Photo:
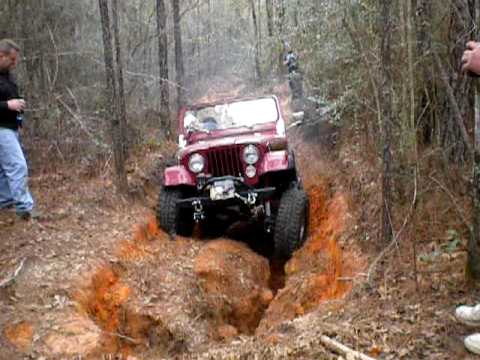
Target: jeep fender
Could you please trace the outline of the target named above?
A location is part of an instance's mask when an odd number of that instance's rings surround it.
[[[266,173],[279,171],[286,170],[292,168],[292,160],[290,155],[287,150],[282,150],[278,151],[267,152],[264,156],[260,168],[259,175],[262,175]]]
[[[183,166],[173,166],[165,169],[164,174],[164,186],[175,186],[182,185],[195,186],[195,179],[187,169]]]

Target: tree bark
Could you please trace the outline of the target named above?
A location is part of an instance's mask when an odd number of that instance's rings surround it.
[[[478,79],[475,79],[475,106],[474,110],[475,126],[474,137],[475,135],[474,148],[473,171],[473,187],[472,200],[473,204],[472,219],[472,233],[468,240],[467,251],[468,253],[466,271],[467,279],[471,281],[476,281],[480,280],[480,84]],[[477,24],[480,19],[480,3],[477,2],[475,9],[475,21]]]
[[[441,62],[440,57],[436,51],[434,51],[434,59],[438,69],[440,73],[440,76],[445,86],[452,113],[461,135],[461,139],[458,139],[463,142],[468,150],[468,153],[471,154],[473,150],[464,122],[461,111],[456,98],[454,90],[451,86],[448,80],[448,75]]]
[[[184,77],[184,67],[182,45],[182,41],[179,6],[179,0],[172,0],[173,14],[173,26],[174,30],[175,50],[175,66],[176,72],[177,94],[177,108],[180,108],[183,104],[185,100]]]
[[[299,7],[301,6],[299,2],[299,0],[296,0],[293,6],[294,6],[293,15],[293,25],[296,29],[298,27],[299,23]]]
[[[473,227],[472,232],[469,238],[467,248],[468,253],[466,270],[467,279],[476,281],[480,280],[480,93],[478,89],[476,89],[475,100],[475,146],[473,168],[473,192],[472,196],[473,208]]]
[[[277,33],[281,36],[283,33],[284,22],[285,16],[285,5],[284,0],[274,0],[275,2],[275,17],[276,21]]]
[[[111,116],[110,122],[114,159],[117,191],[124,194],[127,193],[128,187],[125,169],[125,161],[124,152],[122,148],[122,141],[121,136],[120,121],[118,117],[118,112],[115,108],[115,99],[117,95],[115,87],[115,76],[113,56],[112,37],[110,26],[110,21],[108,4],[108,0],[99,0],[99,6],[102,28],[104,52],[104,57],[106,77],[107,107],[108,114]]]
[[[169,86],[168,79],[169,81],[168,58],[168,41],[166,29],[166,22],[167,18],[164,0],[156,0],[157,33],[158,41],[158,60],[160,83],[159,81],[160,97],[160,110],[161,122],[160,126],[165,126],[167,136],[169,137],[171,133],[170,113],[169,106]]]
[[[382,87],[382,91],[383,105],[382,110],[383,124],[383,151],[382,196],[382,222],[381,226],[382,230],[382,240],[384,245],[390,243],[393,237],[392,218],[392,155],[391,151],[392,129],[392,95],[391,91],[392,85],[392,74],[391,47],[392,22],[391,11],[393,0],[380,0],[382,21],[381,54],[381,68],[383,80]]]
[[[258,84],[261,80],[260,60],[259,59],[259,34],[258,29],[257,18],[254,0],[250,0],[251,11],[254,30],[255,44],[255,51],[254,55],[255,67],[255,79]]]
[[[272,0],[265,0],[266,14],[267,20],[267,28],[268,36],[271,37],[273,36],[274,32],[273,28],[274,24],[273,17],[273,5]]]
[[[421,141],[426,144],[430,144],[434,139],[434,134],[436,129],[435,122],[435,113],[432,102],[434,98],[434,86],[432,70],[432,57],[431,53],[432,45],[431,33],[432,5],[432,0],[417,0],[416,9],[415,25],[416,29],[416,50],[418,57],[417,61],[419,65],[419,77],[418,84],[422,87],[419,89],[418,100],[415,117],[417,126],[421,135]]]
[[[113,24],[116,61],[116,82],[118,91],[118,95],[115,99],[116,101],[115,107],[116,115],[119,120],[120,133],[123,155],[126,159],[128,155],[127,138],[127,127],[126,104],[125,93],[124,89],[123,68],[122,52],[121,49],[119,28],[118,21],[118,0],[112,0],[112,20]]]
[[[447,108],[445,112],[449,127],[443,134],[443,147],[451,160],[455,162],[463,162],[468,158],[469,160],[472,149],[469,138],[465,142],[464,123],[473,120],[473,90],[472,85],[467,76],[460,72],[457,76],[449,74],[448,80],[457,104],[457,108]],[[453,0],[450,5],[452,9],[451,14],[449,37],[449,45],[450,63],[451,73],[456,72],[460,64],[460,60],[466,43],[474,37],[473,30],[475,27],[472,3],[473,0]],[[459,118],[464,119],[459,123]]]
[[[284,67],[283,63],[285,50],[286,50],[285,45],[285,39],[283,39],[283,32],[285,16],[285,7],[284,0],[275,0],[275,16],[277,41],[280,51],[278,51],[277,65],[278,71],[280,75],[284,73]]]

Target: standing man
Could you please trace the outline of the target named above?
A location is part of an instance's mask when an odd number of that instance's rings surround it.
[[[289,74],[294,72],[298,70],[298,61],[297,56],[290,48],[284,58],[284,65],[287,66]]]
[[[463,71],[473,76],[480,76],[480,43],[473,41],[468,42],[462,58],[462,71]],[[480,303],[473,306],[468,306],[464,305],[456,308],[455,315],[458,321],[468,326],[480,327]],[[480,332],[476,332],[471,335],[467,336],[464,340],[465,347],[471,352],[475,354],[480,354]]]
[[[32,216],[32,211],[34,202],[27,186],[28,171],[27,164],[20,144],[18,130],[21,126],[22,114],[26,104],[24,100],[20,97],[17,85],[11,73],[16,67],[18,60],[20,48],[16,43],[9,39],[2,39],[0,42],[0,210],[14,206],[18,217],[24,220],[29,220]]]
[[[298,64],[298,57],[288,45],[285,45],[288,51],[284,58],[284,65],[287,66],[288,72],[288,81],[292,94],[292,99],[299,99],[303,97],[303,91],[302,76],[299,71]]]

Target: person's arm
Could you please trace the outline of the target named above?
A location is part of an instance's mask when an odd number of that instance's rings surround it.
[[[480,43],[478,42],[471,41],[467,43],[467,47],[462,57],[462,71],[467,72],[471,72],[477,75],[480,75]]]
[[[12,100],[4,101],[0,101],[0,110],[8,110],[15,111],[19,112],[24,110],[26,105],[24,100],[22,99],[10,99]]]

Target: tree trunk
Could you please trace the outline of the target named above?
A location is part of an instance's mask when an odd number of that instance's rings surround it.
[[[274,33],[273,28],[274,24],[273,19],[273,5],[272,1],[274,0],[265,0],[266,13],[267,21],[267,26],[268,36],[271,37],[272,37]]]
[[[205,71],[209,79],[214,73],[214,69],[212,65],[213,60],[211,55],[213,50],[212,39],[213,38],[212,33],[212,22],[211,20],[213,15],[212,12],[212,4],[210,0],[207,0],[206,30],[206,42],[205,46],[206,50],[206,55],[205,59],[206,67]]]
[[[464,131],[465,123],[473,118],[472,106],[473,90],[471,82],[464,74],[458,72],[458,76],[453,75],[460,65],[460,60],[466,43],[474,37],[473,30],[475,27],[473,20],[473,13],[472,0],[456,0],[451,2],[452,12],[451,10],[452,17],[450,22],[449,43],[453,45],[449,49],[451,69],[452,74],[448,74],[450,86],[453,90],[454,97],[458,106],[458,114],[456,109],[447,108],[445,118],[448,119],[450,127],[445,133],[443,147],[451,160],[455,162],[462,162],[470,158],[470,152],[465,150],[471,150],[468,137],[465,137]],[[459,122],[458,115],[463,120]]]
[[[168,42],[166,28],[166,12],[164,0],[157,0],[156,3],[157,28],[158,46],[158,61],[160,81],[159,83],[160,95],[160,109],[161,123],[160,125],[165,127],[165,132],[169,138],[170,137],[171,131],[169,104],[169,86],[168,79],[169,81],[168,58]]]
[[[277,62],[278,72],[280,75],[284,73],[284,67],[283,62],[284,58],[284,54],[286,50],[285,44],[285,40],[283,38],[283,32],[285,16],[285,7],[284,0],[275,0],[275,13],[277,37],[277,41],[279,48]]]
[[[174,30],[175,50],[175,66],[176,72],[177,94],[177,108],[180,108],[183,104],[185,100],[184,77],[184,67],[182,45],[182,41],[180,21],[179,4],[179,0],[172,0],[173,14],[173,26]]]
[[[473,227],[471,236],[469,237],[467,249],[468,250],[467,267],[467,279],[478,281],[480,278],[480,94],[479,89],[476,89],[475,100],[475,146],[473,168],[473,192],[472,196],[473,202]]]
[[[383,141],[383,160],[382,203],[382,238],[383,244],[387,244],[391,242],[393,234],[392,221],[392,172],[391,168],[392,164],[391,144],[392,136],[392,95],[391,91],[392,85],[392,68],[391,53],[392,23],[391,10],[393,0],[380,0],[381,5],[382,27],[383,25],[381,40],[381,68],[383,80],[382,87],[382,91],[383,105],[382,109]]]
[[[432,60],[431,51],[432,47],[431,32],[432,4],[432,0],[417,0],[415,24],[416,28],[416,40],[417,46],[416,51],[418,56],[419,72],[418,83],[420,87],[418,96],[419,100],[415,117],[418,128],[421,135],[421,141],[426,144],[430,144],[433,141],[436,128],[435,125],[435,113],[432,104],[434,97],[434,83],[432,77]]]
[[[448,80],[448,76],[447,72],[441,62],[440,56],[434,49],[433,53],[435,62],[440,73],[441,80],[443,81],[446,88],[447,96],[448,101],[449,99],[450,106],[449,110],[452,114],[451,124],[456,123],[458,129],[459,135],[455,136],[457,142],[462,142],[468,151],[470,155],[473,151],[470,141],[468,133],[464,124],[464,119],[461,112],[461,109],[456,98],[454,89],[451,86]],[[454,136],[453,131],[453,127],[451,127],[452,134],[449,135]]]
[[[108,0],[99,0],[99,7],[102,26],[102,30],[104,50],[104,57],[106,77],[107,107],[108,113],[111,117],[110,121],[112,138],[116,180],[117,191],[124,194],[127,193],[128,187],[125,169],[125,161],[124,152],[122,149],[122,141],[121,136],[120,121],[118,117],[118,113],[115,108],[115,99],[117,95],[115,87],[115,75],[113,57],[112,37],[110,27],[110,22],[108,4]]]
[[[478,79],[475,79],[475,106],[474,110],[475,120],[475,129],[474,134],[475,138],[474,145],[473,174],[473,191],[472,195],[473,205],[472,233],[468,240],[467,250],[468,254],[466,270],[467,279],[476,281],[480,280],[480,84]],[[477,3],[475,7],[475,24],[480,20],[480,3]]]
[[[116,60],[116,80],[118,93],[115,99],[116,101],[115,107],[116,115],[119,120],[121,143],[124,157],[127,158],[128,154],[127,137],[127,127],[126,104],[123,75],[123,64],[118,21],[118,0],[112,0],[112,19],[113,25]]]
[[[293,10],[293,25],[295,28],[295,30],[296,32],[299,24],[299,7],[301,6],[299,2],[299,0],[296,0],[294,4],[293,5],[294,9]]]
[[[255,79],[258,84],[261,80],[261,74],[259,56],[259,34],[258,29],[257,18],[254,0],[250,0],[250,2],[252,17],[254,30],[255,42],[255,51],[254,55],[255,67]]]
[[[285,5],[284,0],[275,0],[275,13],[277,32],[280,36],[283,35],[284,22],[285,18]]]

